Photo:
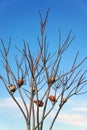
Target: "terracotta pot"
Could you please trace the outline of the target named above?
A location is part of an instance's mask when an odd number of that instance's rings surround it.
[[[67,98],[63,98],[62,101],[62,103],[65,103],[67,100]]]
[[[54,77],[50,77],[48,81],[49,86],[51,86],[55,81],[55,77],[53,76]]]
[[[32,87],[31,85],[30,90],[31,92],[35,93],[35,87]]]
[[[51,77],[51,82],[55,82],[55,77]]]
[[[20,88],[24,83],[24,80],[22,78],[18,80],[17,84]]]
[[[11,84],[10,86],[9,84],[9,88],[10,92],[15,92],[16,91],[16,87],[15,86]]]
[[[43,107],[44,103],[40,100],[34,100],[34,104],[35,102],[39,107]]]
[[[49,99],[51,100],[49,101],[56,101],[56,100],[55,96],[51,95],[50,95]]]

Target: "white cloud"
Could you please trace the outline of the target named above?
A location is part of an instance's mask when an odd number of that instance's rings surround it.
[[[21,117],[22,113],[21,115],[21,112],[16,104],[13,100],[12,98],[2,98],[4,99],[0,99],[0,115],[5,118],[9,116],[7,115],[10,115],[10,119],[12,117]],[[20,101],[19,97],[18,100],[19,101]],[[9,119],[9,118],[8,117],[8,119]]]
[[[87,129],[87,114],[85,114],[87,111],[87,107],[85,106],[86,107],[82,106],[84,107],[78,107],[80,106],[74,107],[75,106],[71,107],[70,107],[68,103],[66,106],[68,105],[71,110],[72,111],[67,112],[69,111],[65,111],[68,109],[63,109],[63,112],[60,112],[59,116],[57,120],[59,122],[63,124],[63,123],[69,125],[81,127],[85,128],[83,127],[86,127]],[[11,110],[19,110],[17,106],[14,101],[10,98],[5,98],[7,99],[0,99],[0,108],[4,111],[6,109],[10,111]],[[53,111],[49,116],[51,118],[53,118],[54,114],[55,115]],[[19,98],[18,99],[18,100],[21,104],[21,99]],[[42,112],[42,109],[40,109],[40,116]],[[36,104],[35,106],[35,111],[36,109]]]
[[[61,113],[59,116],[59,121],[63,123],[65,123],[71,125],[82,127],[87,127],[87,116],[86,116],[79,114],[73,114],[65,113]]]
[[[3,114],[1,115],[6,114],[11,114],[15,116],[16,114],[20,116],[21,116],[21,112],[17,105],[13,100],[12,98],[2,98],[4,99],[0,99],[0,114]],[[21,100],[21,98],[16,98],[17,100],[20,104],[24,112],[25,112],[25,108]]]
[[[18,108],[16,104],[13,100],[12,98],[2,98],[4,99],[0,99],[0,108],[15,108],[13,109]],[[17,98],[18,101],[21,102],[20,98]]]
[[[65,106],[66,107],[64,107],[62,112],[60,112],[58,120],[59,121],[62,123],[69,125],[80,127],[84,127],[82,128],[86,127],[87,129],[87,102],[85,99],[84,101],[80,99],[74,99],[76,100],[71,99]]]
[[[71,109],[76,112],[87,112],[87,107],[77,107],[75,108]]]
[[[85,128],[87,128],[87,114],[83,114],[83,111],[82,113],[80,112],[76,113],[75,111],[71,111],[71,114],[69,110],[69,112],[67,111],[68,112],[62,111],[64,112],[60,112],[58,117],[56,121],[59,123],[66,124],[67,125],[71,125],[71,127],[74,126]],[[54,116],[55,114],[56,113],[52,112],[49,117],[51,120]],[[84,108],[80,110],[86,109]]]

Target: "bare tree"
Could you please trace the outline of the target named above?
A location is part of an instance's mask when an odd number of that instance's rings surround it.
[[[80,95],[86,93],[87,93],[87,89],[84,89],[87,83],[86,74],[87,74],[87,70],[83,71],[81,69],[81,65],[86,61],[87,57],[86,57],[81,61],[77,64],[78,52],[77,53],[69,71],[65,72],[62,70],[60,70],[60,66],[63,54],[68,49],[75,37],[74,35],[71,39],[71,33],[72,31],[69,32],[64,42],[65,43],[61,43],[61,34],[59,29],[58,38],[58,47],[56,52],[52,54],[53,53],[49,53],[48,49],[49,49],[47,42],[47,39],[45,34],[45,30],[47,22],[48,15],[49,13],[49,8],[43,21],[42,14],[38,11],[40,18],[40,22],[41,36],[37,38],[39,51],[34,56],[28,44],[24,41],[24,44],[23,49],[18,49],[16,46],[16,48],[20,54],[20,56],[15,55],[14,58],[14,65],[16,62],[15,70],[16,68],[17,73],[13,71],[9,59],[9,55],[11,44],[11,38],[9,41],[8,47],[6,48],[4,43],[2,39],[0,39],[1,45],[2,45],[2,49],[0,50],[3,60],[2,59],[3,68],[5,71],[5,75],[1,74],[0,73],[0,78],[4,84],[10,96],[14,101],[20,110],[26,122],[27,130],[43,130],[44,128],[44,122],[49,115],[54,109],[57,105],[55,116],[54,116],[50,125],[49,130],[52,130],[54,124],[60,112],[60,111],[64,105],[69,99],[70,98],[75,95]],[[20,98],[21,98],[22,104],[19,101],[16,95],[19,94]],[[48,105],[51,103],[53,105]]]

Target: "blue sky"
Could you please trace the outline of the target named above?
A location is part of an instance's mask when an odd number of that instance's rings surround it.
[[[87,1],[85,0],[8,0],[0,0],[0,38],[2,38],[6,46],[10,37],[12,38],[12,53],[16,53],[13,51],[16,44],[20,48],[23,44],[23,39],[24,39],[32,46],[30,47],[36,49],[35,42],[37,42],[37,36],[39,36],[40,35],[39,30],[40,30],[39,23],[39,16],[37,10],[41,11],[44,17],[46,12],[49,7],[50,11],[46,30],[47,40],[50,45],[49,50],[51,51],[55,51],[57,45],[58,37],[58,29],[60,28],[63,41],[64,40],[70,30],[72,29],[72,36],[76,34],[76,38],[73,42],[71,47],[70,45],[70,50],[67,51],[64,62],[63,69],[65,66],[65,69],[69,67],[77,51],[79,50],[80,54],[79,55],[79,60],[80,60],[85,56],[87,56]],[[83,96],[74,97],[67,103],[63,109],[60,114],[59,119],[57,119],[55,126],[53,130],[59,129],[62,130],[87,130],[87,95],[83,95]],[[26,130],[24,120],[19,111],[15,105],[10,98],[8,94],[1,83],[0,84],[0,130],[17,130],[21,129],[22,130]],[[52,113],[48,120],[49,122],[50,118],[52,118],[53,114],[54,113]],[[83,64],[83,69],[87,67],[86,63],[84,66]],[[47,123],[46,126],[47,128]]]

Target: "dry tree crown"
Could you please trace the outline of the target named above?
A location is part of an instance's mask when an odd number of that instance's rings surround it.
[[[62,56],[67,49],[68,49],[75,37],[74,35],[71,39],[71,33],[72,31],[69,32],[63,44],[61,44],[61,34],[59,29],[58,36],[58,47],[56,52],[56,56],[55,53],[51,54],[48,52],[48,48],[47,39],[45,33],[46,26],[49,12],[49,8],[44,19],[43,19],[40,11],[38,11],[40,18],[40,26],[41,36],[37,38],[38,43],[39,47],[39,51],[37,53],[36,57],[33,55],[28,43],[27,45],[25,41],[24,40],[24,44],[23,49],[16,49],[20,52],[20,56],[15,55],[14,60],[16,64],[15,68],[16,68],[17,72],[15,75],[14,69],[13,71],[11,65],[9,62],[9,55],[11,47],[11,38],[9,41],[8,47],[6,48],[4,43],[2,39],[0,39],[0,44],[2,45],[2,49],[0,49],[0,52],[2,56],[2,62],[4,73],[2,74],[1,72],[0,77],[0,78],[7,90],[10,96],[14,101],[20,110],[25,120],[26,124],[26,129],[29,130],[44,130],[45,122],[45,121],[49,115],[54,109],[55,106],[57,108],[53,118],[52,119],[50,123],[49,130],[52,130],[56,120],[60,112],[60,111],[64,105],[72,96],[77,95],[83,94],[87,93],[87,89],[83,90],[87,84],[87,80],[86,75],[87,75],[87,71],[86,69],[83,73],[80,68],[82,64],[86,61],[87,57],[86,57],[80,61],[77,65],[78,51],[74,59],[73,63],[71,67],[68,72],[64,72],[60,69],[60,65],[62,58]],[[22,105],[19,101],[17,97],[17,93],[19,95],[22,102]],[[17,58],[19,57],[20,59]]]

